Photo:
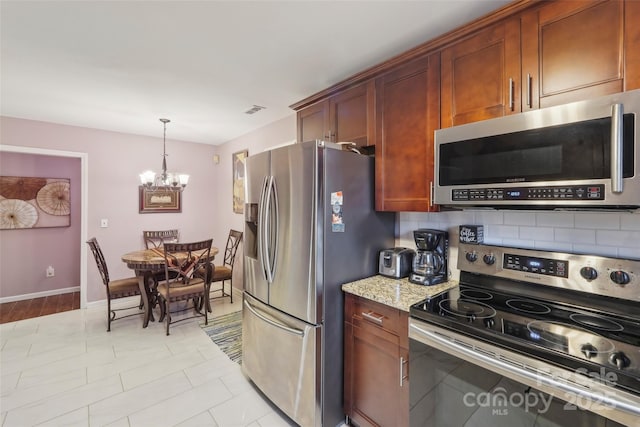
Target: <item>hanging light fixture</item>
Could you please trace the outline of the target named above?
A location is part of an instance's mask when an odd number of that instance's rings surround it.
[[[165,118],[158,119],[163,123],[164,128],[163,145],[163,152],[162,171],[159,175],[150,170],[148,170],[139,175],[140,177],[141,184],[150,189],[169,189],[182,191],[186,186],[189,179],[189,175],[185,174],[167,172],[166,157],[166,124],[170,122],[170,120]]]

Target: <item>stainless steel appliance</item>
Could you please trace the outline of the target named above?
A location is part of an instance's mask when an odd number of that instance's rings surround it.
[[[379,274],[385,276],[395,278],[403,278],[408,276],[412,269],[413,258],[415,255],[415,251],[409,248],[403,247],[394,247],[396,248],[386,249],[381,251],[379,257]]]
[[[497,425],[616,426],[620,424],[637,426],[640,419],[640,261],[482,245],[459,245],[458,267],[461,271],[460,286],[410,307],[411,425],[440,425],[444,419],[447,425]],[[456,407],[455,413],[442,413],[429,402],[445,400]]]
[[[640,208],[640,125],[637,120],[640,109],[640,89],[610,96],[532,111],[435,131],[435,181],[434,202],[441,205],[466,206],[551,208]]]
[[[448,233],[445,231],[429,229],[418,229],[413,232],[417,250],[416,254],[413,259],[412,272],[409,277],[410,282],[423,285],[434,285],[448,280],[448,266],[447,262],[448,250]]]
[[[246,161],[246,188],[244,262],[244,290],[242,331],[243,371],[266,396],[294,421],[303,426],[334,426],[344,421],[343,403],[343,301],[341,284],[377,274],[378,268],[378,253],[394,244],[395,214],[374,212],[374,158],[343,150],[338,145],[317,140],[278,148],[248,157]]]

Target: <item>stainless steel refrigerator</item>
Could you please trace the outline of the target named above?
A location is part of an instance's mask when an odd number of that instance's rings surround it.
[[[246,161],[245,189],[244,284],[242,327],[243,371],[268,398],[300,426],[335,426],[344,421],[343,400],[343,300],[341,284],[377,274],[379,250],[394,246],[395,214],[374,211],[374,158],[343,150],[339,145],[321,141],[311,141],[278,148],[248,157]]]

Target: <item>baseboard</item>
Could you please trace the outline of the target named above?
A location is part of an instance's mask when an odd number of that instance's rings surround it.
[[[80,292],[80,286],[76,286],[74,287],[64,288],[33,293],[29,294],[25,294],[0,298],[0,303],[5,303],[18,301],[31,299],[63,294],[76,292]]]
[[[112,308],[119,308],[122,306],[131,306],[135,304],[140,301],[140,296],[136,295],[134,296],[119,298],[111,301]],[[106,297],[105,299],[93,301],[87,303],[87,308],[104,307],[108,306]]]

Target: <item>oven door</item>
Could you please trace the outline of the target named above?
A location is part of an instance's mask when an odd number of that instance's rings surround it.
[[[608,427],[622,425],[636,425],[640,416],[640,398],[582,375],[461,335],[411,317],[409,326],[410,348],[410,426],[440,426],[464,427],[473,426],[514,426],[518,425],[535,426],[551,425],[560,426],[591,426]]]

